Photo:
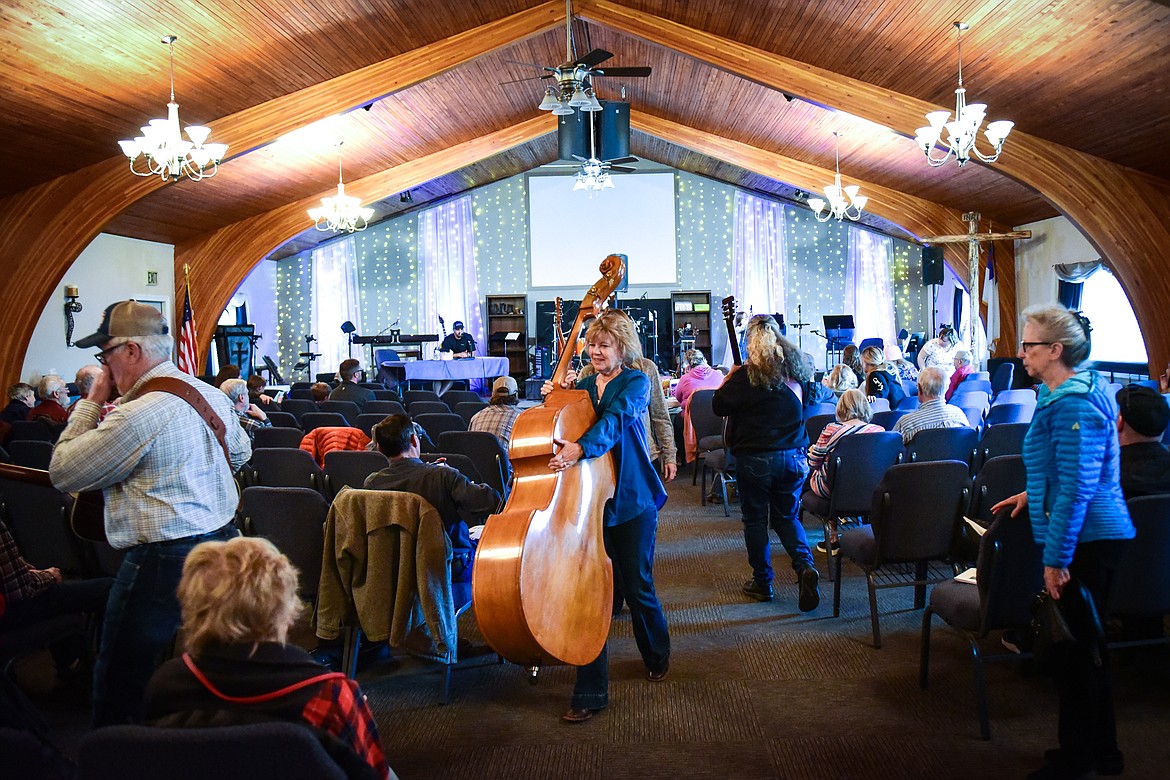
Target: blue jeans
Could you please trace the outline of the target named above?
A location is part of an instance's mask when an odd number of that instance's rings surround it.
[[[219,530],[199,536],[135,546],[127,551],[110,592],[103,625],[101,643],[94,669],[93,714],[94,728],[140,721],[146,686],[180,625],[181,617],[176,592],[185,559],[192,548],[205,541],[225,541],[239,535],[231,524]]]
[[[670,653],[670,638],[664,614],[655,591],[652,572],[657,524],[657,510],[652,507],[629,521],[603,529],[605,548],[614,565],[617,580],[621,582],[623,593],[630,609],[635,640],[646,667],[651,671],[662,671],[667,667]],[[594,662],[578,668],[571,704],[573,708],[601,709],[608,705],[608,666],[607,645]]]
[[[769,528],[774,529],[792,561],[793,570],[798,573],[814,565],[811,553],[803,527],[799,521],[800,491],[808,469],[806,453],[800,447],[772,452],[736,454],[736,474],[741,500],[745,544],[754,579],[761,583],[772,583],[773,572],[770,562]]]

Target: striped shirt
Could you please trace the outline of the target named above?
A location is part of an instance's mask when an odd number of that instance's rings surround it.
[[[829,498],[832,486],[828,482],[828,469],[829,455],[839,442],[847,436],[862,433],[872,433],[885,432],[882,427],[869,423],[847,425],[837,422],[828,424],[823,430],[817,442],[809,448],[808,457],[810,472],[810,486],[814,494],[824,498]]]
[[[66,492],[102,489],[105,497],[105,527],[110,544],[117,549],[207,533],[222,527],[231,520],[239,499],[232,474],[250,458],[250,442],[242,427],[234,422],[230,400],[224,393],[179,371],[170,361],[164,361],[141,376],[116,409],[99,422],[102,406],[90,400],[80,400],[54,451],[50,469],[53,485]],[[150,379],[167,376],[177,378],[196,386],[225,423],[225,437],[231,459],[230,470],[216,437],[202,417],[185,400],[166,392],[154,392],[138,397],[139,389]]]
[[[898,419],[893,429],[902,435],[904,444],[908,444],[920,431],[931,429],[970,427],[969,422],[963,410],[956,406],[945,403],[942,399],[938,398],[921,404],[919,408]]]

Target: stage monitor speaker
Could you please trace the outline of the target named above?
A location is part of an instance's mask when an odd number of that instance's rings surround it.
[[[597,149],[599,159],[608,160],[630,156],[630,104],[626,102],[612,101],[602,101],[603,109],[600,113],[600,126],[598,130]]]
[[[943,248],[939,246],[923,246],[922,251],[922,276],[924,285],[942,285],[944,280],[943,261]]]
[[[589,154],[589,128],[586,123],[587,119],[593,116],[593,112],[585,112],[575,111],[570,115],[558,116],[558,160],[573,161],[575,156],[587,158]]]

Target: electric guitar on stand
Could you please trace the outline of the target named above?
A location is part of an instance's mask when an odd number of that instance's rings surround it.
[[[445,341],[447,334],[445,327],[445,321],[441,315],[436,315],[440,324],[442,336],[441,337],[440,344],[435,350],[435,357],[438,358],[442,350],[442,342]]]
[[[727,296],[722,301],[722,311],[729,338],[734,365],[738,366],[742,364],[742,358],[735,328],[736,310],[736,302],[734,296]]]

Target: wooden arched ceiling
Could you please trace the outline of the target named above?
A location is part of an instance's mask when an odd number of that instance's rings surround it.
[[[184,243],[328,189],[336,168],[330,151],[303,149],[296,154],[261,148],[290,129],[373,102],[370,112],[346,116],[346,180],[364,178],[532,119],[542,83],[496,84],[536,72],[506,60],[552,64],[563,59],[561,1],[485,0],[441,10],[419,0],[385,0],[374,8],[361,0],[265,6],[198,0],[171,9],[181,45],[176,55],[178,99],[186,122],[216,117],[212,136],[230,143],[236,156],[215,180],[166,186],[127,174],[124,158],[108,159],[116,141],[161,109],[162,99],[141,85],[165,82],[165,48],[155,42],[157,9],[149,0],[125,0],[109,15],[88,0],[58,0],[51,5],[16,0],[0,27],[0,57],[10,89],[0,90],[0,140],[13,150],[0,181],[0,212],[10,229],[0,239],[9,284],[0,296],[9,343],[0,349],[0,370],[14,379],[35,320],[64,271],[99,230]],[[615,53],[614,65],[650,64],[656,74],[627,84],[634,106],[650,116],[823,170],[832,164],[830,131],[844,126],[843,174],[956,210],[977,209],[1003,226],[1066,212],[1115,267],[1144,323],[1153,361],[1163,361],[1164,327],[1153,313],[1170,304],[1170,282],[1150,271],[1167,250],[1166,203],[1170,168],[1161,143],[1170,128],[1169,10],[1148,1],[1106,5],[1029,0],[969,9],[965,70],[973,95],[1018,124],[1001,161],[994,168],[929,169],[908,139],[926,110],[952,103],[954,53],[949,8],[879,0],[717,0],[682,4],[669,0],[575,1],[577,51],[600,45]],[[1128,233],[1106,211],[1115,200],[1124,201]],[[779,90],[805,99],[785,104]],[[757,173],[779,180],[775,169]]]

